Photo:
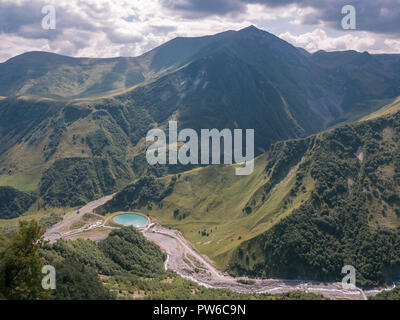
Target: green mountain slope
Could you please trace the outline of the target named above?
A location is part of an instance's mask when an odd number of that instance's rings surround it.
[[[264,153],[276,141],[306,136],[319,131],[336,122],[359,118],[378,108],[379,104],[397,94],[398,73],[394,73],[397,55],[369,55],[347,52],[332,54],[307,54],[271,34],[251,26],[239,31],[230,31],[207,37],[189,38],[177,38],[139,57],[104,59],[72,58],[46,53],[34,52],[15,57],[0,65],[0,94],[9,96],[0,100],[0,186],[10,186],[25,192],[34,192],[39,206],[74,206],[118,190],[134,179],[147,174],[159,176],[192,168],[176,166],[149,168],[145,160],[145,136],[148,130],[155,127],[165,128],[168,120],[177,119],[181,128],[230,128],[255,129],[256,154]],[[357,90],[349,90],[348,83],[355,83],[358,73],[362,74]],[[136,80],[131,79],[132,72],[140,73]],[[377,73],[380,64],[386,67]]]
[[[0,185],[9,186],[25,191],[33,192],[42,200],[44,205],[63,206],[72,206],[81,205],[100,196],[114,192],[125,183],[134,177],[129,161],[129,138],[110,114],[87,106],[71,105],[54,101],[36,101],[21,99],[5,99],[0,102],[1,125],[0,138],[2,147],[0,153],[2,168],[0,175]]]
[[[267,150],[270,144],[278,140],[304,136],[325,129],[331,125],[350,120],[354,121],[390,102],[400,94],[400,78],[395,71],[398,63],[397,55],[373,55],[349,52],[340,52],[333,55],[320,53],[312,55],[306,55],[298,49],[271,34],[253,27],[249,27],[236,32],[228,32],[205,38],[185,39],[179,38],[176,42],[181,46],[186,42],[195,44],[190,52],[182,57],[176,57],[177,61],[188,62],[177,69],[170,69],[168,73],[156,79],[138,86],[113,98],[122,103],[133,101],[141,106],[160,124],[173,116],[179,121],[182,128],[238,128],[254,128],[256,135],[256,146],[258,150]],[[175,57],[176,53],[172,51],[173,43],[167,43],[161,52],[171,52],[171,56]],[[194,49],[199,51],[194,54]]]
[[[361,120],[369,120],[385,116],[396,113],[396,112],[400,111],[400,98],[397,98],[391,103],[368,115],[362,118]]]
[[[341,279],[340,268],[348,263],[357,269],[357,282],[363,285],[371,285],[399,278],[399,232],[400,220],[399,175],[399,128],[400,113],[387,117],[338,128],[318,136],[311,140],[307,154],[297,173],[299,187],[304,184],[302,177],[310,175],[315,183],[311,198],[287,218],[265,233],[241,245],[232,257],[230,268],[232,272],[278,277],[309,277],[319,279]],[[253,252],[263,252],[262,256],[252,261]]]
[[[225,289],[214,289],[206,288],[188,280],[182,278],[173,272],[164,270],[165,254],[153,243],[144,238],[138,231],[131,227],[126,227],[113,231],[108,238],[97,243],[88,240],[60,241],[52,245],[47,245],[39,251],[46,264],[54,265],[57,271],[57,288],[50,298],[66,300],[73,299],[77,300],[138,299],[179,300],[186,299],[227,299],[246,300],[250,299],[265,300],[320,300],[324,298],[319,295],[297,291],[274,295],[262,294],[239,293]]]
[[[32,204],[37,198],[32,194],[23,192],[10,187],[0,187],[0,219],[5,219],[14,218],[24,213]]]
[[[7,96],[22,95],[32,95],[48,97],[70,97],[94,95],[118,89],[132,86],[144,80],[142,70],[139,64],[131,59],[127,58],[100,59],[80,58],[72,58],[55,54],[43,52],[29,52],[10,59],[0,65],[0,89],[1,95]]]
[[[230,31],[212,36],[195,38],[177,38],[139,57],[104,59],[72,58],[46,53],[27,53],[0,64],[0,210],[4,231],[18,220],[40,212],[40,218],[54,220],[60,217],[64,208],[79,206],[104,195],[119,191],[114,199],[99,209],[101,213],[137,209],[182,232],[198,250],[212,258],[218,266],[232,273],[268,277],[330,279],[341,280],[341,267],[348,263],[356,267],[358,284],[373,285],[399,278],[400,173],[400,118],[399,107],[400,83],[399,56],[349,52],[318,52],[311,55],[264,31],[250,27],[236,32]],[[235,165],[202,167],[168,166],[149,167],[145,159],[145,134],[154,127],[165,128],[170,119],[178,120],[179,128],[255,129],[256,160],[253,174],[239,177],[234,174]],[[318,133],[333,125],[338,127]],[[339,123],[357,121],[343,126]]]
[[[389,103],[388,100],[378,101],[381,99],[394,98],[398,96],[398,90],[400,86],[400,80],[398,76],[400,69],[400,59],[399,55],[371,54],[367,52],[362,53],[354,51],[330,52],[320,51],[313,54],[309,59],[315,64],[323,68],[328,72],[329,76],[337,86],[337,89],[342,98],[341,108],[343,112],[334,123],[350,120],[354,121],[362,114],[366,115]]]
[[[212,36],[192,38],[176,38],[138,57],[94,58],[74,58],[47,52],[28,52],[12,58],[0,64],[0,95],[7,96],[33,95],[42,97],[63,98],[71,98],[100,96],[133,87],[138,84],[155,78],[169,71],[180,67],[185,64],[202,48],[223,38],[228,32]]]
[[[400,112],[384,117],[343,126],[304,139],[290,140],[274,144],[269,152],[257,158],[253,174],[245,177],[234,176],[234,166],[214,166],[196,169],[176,175],[147,180],[141,179],[123,189],[114,199],[104,205],[99,212],[108,212],[138,209],[167,225],[178,229],[203,253],[208,255],[221,267],[233,273],[267,277],[324,279],[341,280],[341,267],[349,263],[356,267],[358,284],[373,285],[399,278],[400,181]]]

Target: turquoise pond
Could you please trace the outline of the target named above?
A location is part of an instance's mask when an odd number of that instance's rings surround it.
[[[126,226],[143,227],[145,227],[148,223],[147,219],[144,216],[136,214],[122,214],[114,217],[113,219],[115,223]]]

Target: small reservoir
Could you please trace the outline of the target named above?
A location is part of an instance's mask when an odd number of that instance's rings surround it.
[[[114,217],[113,220],[115,223],[126,226],[133,226],[137,228],[143,227],[147,226],[148,222],[147,218],[141,215],[137,214],[129,213],[131,214],[121,214]]]

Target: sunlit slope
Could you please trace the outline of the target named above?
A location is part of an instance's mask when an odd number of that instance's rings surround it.
[[[377,118],[382,117],[393,114],[399,111],[400,111],[400,97],[396,99],[391,103],[387,105],[386,105],[375,112],[372,113],[362,118],[361,121],[366,120],[376,119]]]
[[[149,169],[144,154],[144,138],[149,129],[156,127],[166,128],[170,119],[178,120],[179,128],[255,129],[255,152],[261,154],[277,141],[302,137],[312,134],[338,121],[357,119],[366,112],[365,105],[372,101],[382,101],[393,97],[398,89],[397,56],[368,55],[354,52],[306,54],[270,33],[251,27],[237,31],[231,31],[207,37],[175,39],[137,58],[92,59],[67,57],[43,52],[28,53],[15,57],[0,65],[0,89],[8,91],[9,98],[0,99],[0,186],[10,186],[24,192],[34,192],[43,205],[78,205],[107,193],[117,191],[135,178],[151,174],[158,176],[189,169],[165,167]],[[142,72],[142,78],[129,84],[126,79],[133,70]],[[262,192],[254,190],[256,202],[263,198]],[[377,68],[385,60],[385,69]],[[378,106],[374,104],[366,109],[373,110]]]
[[[309,177],[305,178],[304,188],[296,195],[290,192],[296,185],[296,173],[298,166],[302,161],[302,156],[306,149],[303,140],[294,140],[280,143],[269,154],[265,154],[255,159],[255,171],[250,176],[236,176],[234,166],[212,166],[199,168],[176,175],[155,179],[141,179],[123,190],[111,201],[102,208],[103,212],[123,210],[138,209],[167,225],[178,229],[202,252],[206,254],[216,261],[219,266],[225,267],[233,249],[243,242],[267,230],[309,198],[314,183]],[[298,145],[292,151],[287,145]],[[285,152],[288,158],[278,160]]]
[[[304,278],[340,280],[342,276],[340,272],[344,264],[351,264],[357,269],[357,283],[367,286],[385,282],[389,283],[399,278],[400,254],[399,250],[400,240],[400,113],[384,112],[385,116],[336,128],[315,136],[306,156],[297,173],[297,177],[311,175],[315,186],[309,199],[285,219],[263,234],[241,244],[228,263],[230,271],[237,274],[248,274],[267,277]],[[387,108],[392,111],[396,108],[396,103]]]
[[[6,96],[18,96],[27,94],[48,97],[68,97],[96,95],[100,93],[116,89],[129,87],[144,80],[143,69],[138,62],[131,58],[94,59],[88,58],[73,58],[46,52],[28,52],[10,59],[5,62],[0,64],[0,94]]]
[[[214,260],[218,266],[233,273],[267,277],[327,279],[339,280],[342,265],[349,264],[356,266],[361,284],[370,285],[392,280],[400,263],[399,238],[400,216],[400,112],[388,116],[338,127],[304,139],[289,140],[273,144],[269,151],[256,159],[255,169],[252,175],[241,177],[235,176],[233,166],[212,166],[196,169],[176,175],[159,178],[143,178],[126,187],[101,209],[102,213],[127,210],[141,210],[166,225],[180,230],[200,251]],[[377,252],[386,252],[383,257]]]
[[[14,57],[0,64],[0,96],[14,96],[29,95],[42,97],[65,98],[71,99],[76,98],[86,98],[103,96],[130,89],[136,85],[153,79],[178,68],[186,64],[203,48],[219,41],[228,36],[232,31],[212,36],[189,38],[176,38],[138,57],[90,58],[83,57],[77,58],[65,56],[48,52],[28,52]]]

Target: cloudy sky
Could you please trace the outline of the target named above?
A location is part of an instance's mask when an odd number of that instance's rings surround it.
[[[40,50],[53,52],[71,56],[102,57],[127,56],[136,56],[178,36],[198,36],[212,34],[227,30],[238,30],[249,25],[253,25],[270,32],[297,46],[303,47],[311,52],[319,50],[345,50],[350,49],[375,53],[400,53],[400,0],[203,0],[13,0],[0,0],[0,62],[27,51]],[[341,21],[344,16],[341,12],[344,5],[352,5],[356,8],[357,30],[342,30]],[[56,11],[56,29],[46,30],[42,28],[42,19],[47,15],[42,13],[42,8],[47,5],[53,5]]]

